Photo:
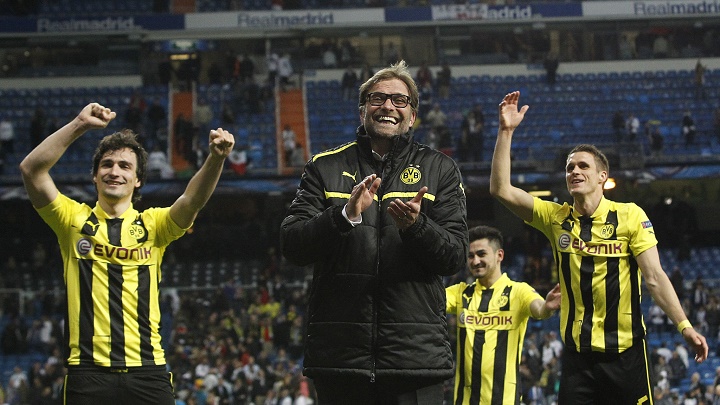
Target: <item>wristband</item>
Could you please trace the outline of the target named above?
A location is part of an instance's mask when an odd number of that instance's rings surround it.
[[[677,327],[678,332],[682,334],[683,330],[689,327],[692,328],[692,326],[689,320],[686,319],[678,324]]]

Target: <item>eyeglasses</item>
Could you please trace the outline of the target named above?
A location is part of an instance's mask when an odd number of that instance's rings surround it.
[[[372,106],[382,106],[386,101],[389,98],[394,106],[398,108],[403,108],[407,106],[410,102],[410,98],[409,96],[397,93],[395,94],[388,94],[380,92],[373,92],[368,94],[366,98]]]

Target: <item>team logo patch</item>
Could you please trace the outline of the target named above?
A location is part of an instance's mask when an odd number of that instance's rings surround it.
[[[129,230],[129,234],[134,238],[137,240],[143,239],[145,237],[146,233],[145,228],[140,224],[134,223],[130,226]]]
[[[602,238],[606,239],[612,236],[615,232],[615,228],[613,224],[605,224],[601,229],[600,233]]]
[[[409,185],[411,184],[415,184],[419,182],[422,176],[419,168],[413,166],[409,166],[401,173],[400,178],[402,182]]]
[[[89,240],[85,238],[81,238],[76,244],[76,248],[79,255],[84,256],[88,254],[92,249],[92,244]]]
[[[465,324],[465,321],[466,315],[464,311],[460,314],[458,322],[459,322],[460,326],[461,325]]]
[[[653,226],[651,222],[651,221],[647,220],[649,221],[645,221],[641,222],[642,228],[646,229],[648,228],[652,228]]]
[[[566,248],[570,245],[571,241],[571,239],[569,235],[565,233],[564,233],[559,236],[558,240],[558,244],[561,248],[565,249]]]
[[[507,295],[503,295],[499,297],[498,298],[496,302],[497,302],[497,306],[499,307],[503,307],[508,304],[509,298]]]

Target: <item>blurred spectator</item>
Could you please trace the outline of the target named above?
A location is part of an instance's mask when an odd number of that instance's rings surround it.
[[[213,61],[210,65],[207,70],[207,77],[210,84],[218,85],[223,83],[223,74],[222,70],[220,66],[217,62]]]
[[[668,368],[666,364],[664,364],[665,360],[661,356],[660,360],[661,364],[655,365],[655,375],[656,375],[655,379],[657,382],[655,386],[659,388],[664,392],[669,392],[671,387],[669,377],[671,372]]]
[[[678,266],[674,266],[671,273],[669,278],[678,297],[682,301],[685,297],[685,292],[684,277],[681,270]]]
[[[432,72],[428,66],[427,61],[422,61],[422,62],[416,73],[415,80],[417,84],[418,88],[424,87],[425,85],[429,85],[432,89],[433,79]]]
[[[6,355],[20,354],[27,352],[26,332],[25,328],[19,317],[15,316],[12,316],[4,328],[0,337],[0,348],[2,348],[2,353]]]
[[[285,166],[292,166],[292,157],[295,151],[296,147],[296,133],[289,124],[285,124],[281,134],[283,142]]]
[[[688,404],[687,399],[694,400],[694,404],[700,405],[705,404],[704,397],[706,390],[706,386],[702,380],[699,372],[694,372],[691,377],[690,385],[685,394],[685,404]]]
[[[357,92],[358,88],[358,77],[355,71],[352,66],[348,66],[343,74],[341,81],[341,85],[343,100],[351,100]]]
[[[446,129],[447,125],[447,116],[441,109],[441,104],[437,102],[433,104],[432,110],[428,111],[425,117],[425,122],[429,127],[437,132],[441,132],[441,131]]]
[[[714,109],[713,114],[713,120],[715,136],[720,143],[720,106],[718,106]]]
[[[128,102],[123,124],[124,127],[133,130],[138,136],[139,139],[144,133],[141,128],[146,107],[146,102],[139,89],[135,89],[132,94]],[[145,143],[141,142],[143,146],[147,147]]]
[[[438,71],[436,80],[438,89],[439,96],[443,99],[448,99],[450,95],[450,90],[452,79],[452,75],[451,70],[447,62],[443,62],[441,69]]]
[[[0,151],[4,154],[9,153],[13,153],[14,149],[13,145],[14,139],[14,127],[13,123],[9,117],[5,116],[0,116]]]
[[[634,142],[637,138],[639,132],[640,126],[640,122],[638,118],[634,113],[630,113],[626,121],[626,125],[627,141]]]
[[[46,134],[47,120],[45,112],[41,107],[36,107],[30,122],[30,131],[31,145],[33,148],[38,145],[45,138]]]
[[[336,52],[332,43],[327,43],[323,52],[322,56],[323,68],[337,68],[338,64]]]
[[[649,139],[650,145],[651,155],[656,157],[662,155],[663,151],[664,143],[664,139],[659,127],[656,126],[655,125],[651,131]]]
[[[705,87],[705,76],[706,66],[702,64],[700,59],[698,59],[694,71],[695,100],[707,100],[707,93]]]
[[[711,400],[712,401],[708,403],[711,405],[720,405],[720,385],[716,385],[712,387],[707,387],[709,391],[712,388],[713,396]]]
[[[370,66],[367,62],[365,63],[364,63],[360,71],[360,73],[358,77],[359,81],[360,84],[364,83],[374,75],[374,71],[373,71]]]
[[[426,116],[432,107],[434,94],[432,85],[430,82],[426,82],[423,86],[418,86],[418,92],[419,100],[418,111],[417,116],[419,125],[423,123],[421,122],[426,119]]]
[[[189,162],[193,162],[195,159],[193,148],[193,127],[192,122],[185,118],[184,113],[179,113],[174,122],[174,140],[173,138],[174,150],[183,158]]]
[[[274,52],[269,52],[266,57],[266,67],[268,75],[267,80],[269,85],[273,88],[276,84],[276,80],[278,75],[279,62],[279,58],[278,54]]]
[[[694,315],[697,310],[704,306],[708,303],[709,295],[708,291],[705,284],[699,275],[693,284],[692,293],[691,291],[692,305],[693,309],[692,314]]]
[[[653,301],[648,311],[648,316],[649,320],[648,331],[650,333],[659,333],[665,331],[665,326],[667,323],[667,319],[665,314],[659,306]]]
[[[12,122],[9,118],[5,117],[0,117],[0,173],[2,169],[6,156],[10,154],[14,153],[14,127]]]
[[[626,125],[626,121],[622,111],[618,109],[614,114],[612,120],[612,126],[615,136],[616,142],[621,143],[624,137],[623,135],[625,131]]]
[[[291,160],[290,165],[293,167],[299,167],[303,166],[306,162],[305,153],[302,144],[297,143],[293,152],[291,156]]]
[[[401,56],[399,51],[394,42],[389,41],[384,51],[385,64],[389,66],[396,63],[400,60]]]
[[[15,366],[8,380],[7,393],[7,399],[9,404],[14,404],[23,405],[27,403],[27,394],[29,381],[26,373],[20,366]]]
[[[557,338],[557,333],[554,331],[548,331],[544,336],[544,341],[543,345],[541,349],[543,366],[549,364],[553,358],[559,359],[562,354],[563,346],[562,342]]]
[[[687,373],[687,367],[683,361],[678,351],[676,350],[672,353],[672,357],[668,363],[668,365],[671,369],[671,373],[669,374],[670,384],[673,388],[679,386],[681,380],[685,378]]]
[[[169,58],[169,56],[165,56],[161,62],[159,62],[157,70],[158,70],[158,77],[161,84],[167,86],[171,82],[172,78],[172,74],[174,73],[174,69]]]
[[[619,52],[618,52],[620,60],[626,60],[635,59],[636,55],[635,46],[634,48],[634,43],[630,41],[627,35],[621,35],[619,41],[618,48]]]
[[[293,66],[292,65],[290,53],[286,52],[278,59],[278,74],[281,88],[284,92],[287,88],[287,87],[291,85],[291,78],[294,72]]]
[[[195,128],[195,132],[202,134],[208,133],[211,129],[210,127],[214,118],[214,114],[212,108],[204,97],[199,97],[196,105],[193,111],[193,124]]]
[[[342,39],[340,49],[339,51],[340,55],[340,66],[344,67],[348,67],[355,61],[356,51],[348,39]]]
[[[164,144],[160,143],[158,137],[158,131],[167,126],[167,112],[161,103],[159,97],[154,97],[152,100],[150,105],[147,110],[147,116],[149,145],[152,149],[153,145],[159,144],[161,150],[167,150],[167,143],[165,139]]]
[[[709,297],[709,301],[706,307],[706,321],[709,329],[708,336],[718,336],[718,334],[720,323],[720,301],[717,296],[713,294]]]
[[[248,111],[252,114],[260,114],[264,109],[265,96],[262,89],[253,77],[247,79],[247,83],[243,86],[242,95],[243,104],[247,105]]]
[[[240,54],[239,72],[238,77],[242,83],[247,83],[251,80],[254,80],[255,74],[255,64],[250,56],[246,54]]]
[[[485,120],[481,104],[476,104],[473,109],[467,112],[461,125],[461,137],[459,149],[459,157],[460,161],[471,162],[479,162],[483,160],[484,138],[484,126]]]
[[[175,173],[173,168],[170,164],[166,154],[159,144],[155,144],[152,150],[148,155],[148,161],[147,165],[148,177],[166,179],[172,179]]]
[[[557,71],[559,66],[559,61],[558,56],[556,52],[549,52],[544,60],[543,65],[546,71],[546,80],[549,85],[554,85],[556,82]]]
[[[686,110],[683,116],[682,121],[682,134],[685,139],[685,146],[689,146],[695,144],[696,129],[694,120],[692,117],[690,110]]]
[[[653,55],[654,58],[659,59],[668,58],[670,50],[670,45],[667,39],[664,35],[657,35],[652,45]]]

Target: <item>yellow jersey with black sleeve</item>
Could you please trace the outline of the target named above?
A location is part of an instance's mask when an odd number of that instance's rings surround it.
[[[65,364],[69,366],[90,365],[106,367],[133,367],[166,364],[159,333],[160,321],[159,290],[162,257],[168,244],[186,233],[169,216],[169,208],[153,208],[140,212],[131,207],[118,218],[110,218],[97,203],[94,209],[60,194],[52,203],[37,210],[44,221],[50,226],[57,236],[63,260],[67,299],[66,332],[68,357]]]
[[[635,340],[645,338],[645,329],[641,307],[641,273],[634,257],[657,244],[652,224],[643,210],[634,203],[619,203],[603,198],[595,212],[590,216],[579,216],[568,203],[562,205],[537,198],[534,199],[533,220],[529,224],[543,232],[550,241],[559,273],[561,289],[560,333],[567,349],[582,352],[592,352],[618,353],[630,348]]]
[[[468,284],[463,282],[446,288],[446,310],[448,314],[455,314],[457,319],[457,355],[454,391],[454,404],[472,405],[483,404],[520,404],[521,394],[518,379],[518,371],[527,324],[531,315],[530,305],[534,300],[543,299],[528,283],[512,281],[505,273],[488,289],[479,283]]]

